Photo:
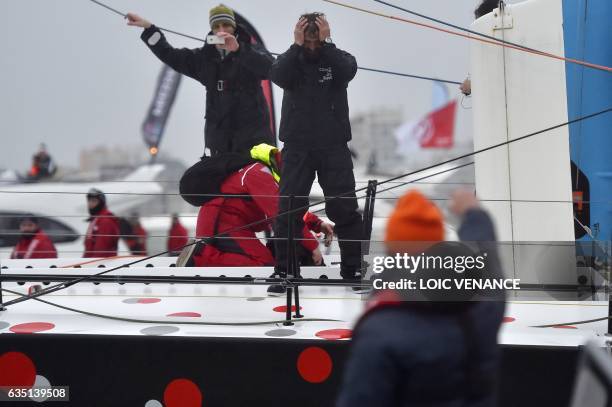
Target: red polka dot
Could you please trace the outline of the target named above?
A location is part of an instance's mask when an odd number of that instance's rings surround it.
[[[502,321],[504,323],[508,323],[513,322],[517,319],[513,317],[504,317]]]
[[[28,356],[20,352],[8,352],[0,355],[0,386],[5,387],[32,387],[35,381],[36,373],[36,369],[33,362]]]
[[[33,333],[45,331],[55,328],[55,324],[44,322],[34,322],[30,323],[26,323],[15,325],[9,328],[12,332],[21,334],[28,333]]]
[[[170,314],[166,315],[169,317],[199,317],[203,316],[199,313],[195,312],[178,312]]]
[[[161,299],[157,298],[141,298],[137,300],[137,303],[142,304],[148,304],[157,303],[161,301]]]
[[[273,308],[273,311],[283,313],[285,313],[287,309],[286,305],[282,305],[284,306],[278,306]],[[294,305],[291,306],[291,311],[294,312],[296,312],[296,306]],[[300,310],[302,310],[302,308],[300,305]]]
[[[348,329],[332,329],[320,331],[315,334],[318,337],[325,339],[334,340],[350,338],[352,337],[352,330]]]
[[[180,378],[182,379],[175,379],[166,386],[163,397],[165,407],[201,407],[202,403],[202,395],[200,389],[195,383],[188,379]]]
[[[552,328],[565,329],[577,329],[577,327],[569,325],[557,325],[559,326],[555,326]]]
[[[333,365],[331,358],[325,350],[319,347],[307,347],[299,356],[297,362],[297,369],[301,377],[306,381],[312,383],[320,383],[326,380],[331,373]]]

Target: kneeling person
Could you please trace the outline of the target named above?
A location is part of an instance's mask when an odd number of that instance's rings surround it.
[[[271,222],[260,222],[266,219],[272,220],[278,213],[278,204],[279,190],[278,186],[280,154],[276,148],[263,144],[253,148],[252,153],[253,157],[262,161],[252,161],[227,177],[221,184],[220,191],[223,196],[217,197],[205,203],[199,211],[195,235],[199,238],[213,237],[223,232],[223,236],[206,243],[193,257],[195,266],[274,266],[275,262],[272,252],[257,237],[255,233],[271,229]],[[305,225],[301,232],[300,245],[312,259],[312,264],[321,265],[323,260],[317,241],[310,231],[317,233],[322,232],[328,236],[333,235],[333,228],[330,224],[323,222],[311,212],[304,216]]]

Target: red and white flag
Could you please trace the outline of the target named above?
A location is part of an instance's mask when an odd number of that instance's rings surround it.
[[[395,130],[395,134],[398,145],[398,151],[402,154],[410,154],[416,150],[428,148],[452,148],[454,144],[454,133],[456,109],[457,100],[452,100],[441,107],[429,113],[419,121],[408,122]]]

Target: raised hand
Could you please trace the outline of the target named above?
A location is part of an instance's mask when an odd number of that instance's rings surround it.
[[[331,36],[331,32],[329,24],[324,15],[320,15],[322,16],[317,17],[316,22],[315,22],[319,30],[319,41],[324,42],[326,38],[330,37]]]
[[[239,44],[235,36],[227,32],[218,32],[216,35],[221,38],[224,38],[225,42],[226,43],[217,45],[218,48],[227,50],[231,52],[236,52],[239,48]]]
[[[458,216],[463,216],[468,210],[479,207],[479,201],[474,192],[474,190],[463,188],[454,191],[451,196],[451,200],[449,208],[451,212]]]
[[[147,20],[134,13],[128,13],[126,16],[127,21],[128,19],[127,25],[131,26],[135,26],[143,28],[149,28],[152,24]]]
[[[304,45],[304,31],[308,23],[307,19],[302,17],[303,18],[300,18],[295,27],[294,32],[294,43],[300,46]]]

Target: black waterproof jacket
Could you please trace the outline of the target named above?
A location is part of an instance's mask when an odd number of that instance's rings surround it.
[[[350,54],[337,48],[332,44],[326,44],[321,47],[318,59],[310,59],[305,56],[303,47],[293,44],[288,50],[277,58],[270,71],[270,79],[284,90],[281,121],[279,134],[280,138],[286,145],[299,147],[305,149],[317,149],[344,144],[351,139],[347,93],[348,84],[356,74],[357,66],[355,58]]]
[[[261,80],[268,79],[269,71],[274,59],[269,52],[259,45],[252,44],[247,40],[251,37],[239,26],[235,32],[240,46],[238,51],[230,53],[223,59],[215,46],[207,44],[200,48],[192,49],[172,47],[158,28],[153,25],[142,32],[141,38],[158,58],[173,69],[198,81],[207,88],[206,104],[205,145],[213,153],[233,151],[247,151],[254,145],[264,142],[275,145],[271,125],[269,110],[261,85]]]

